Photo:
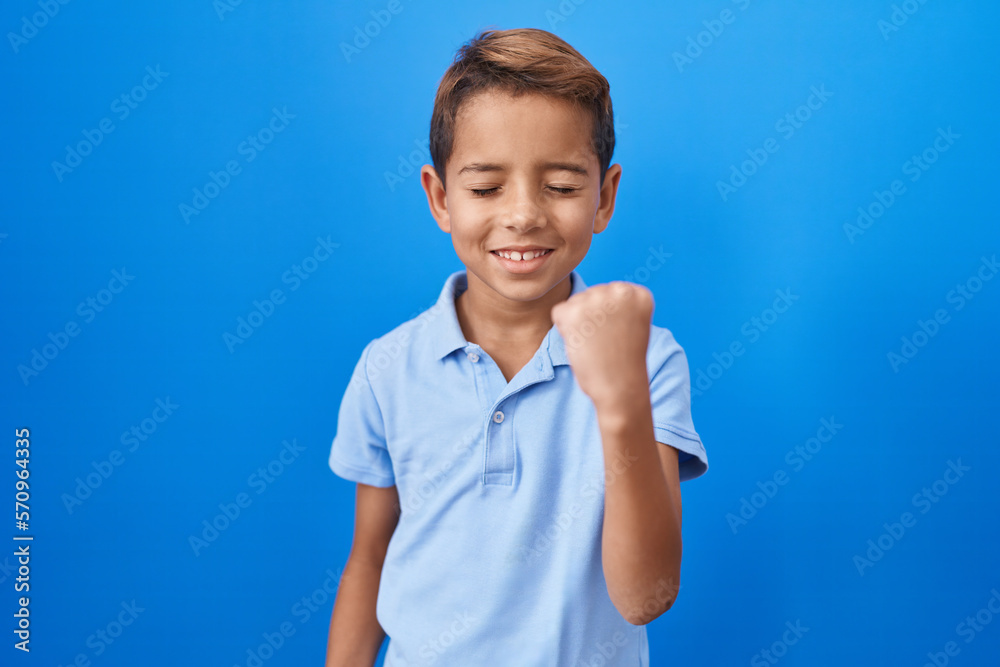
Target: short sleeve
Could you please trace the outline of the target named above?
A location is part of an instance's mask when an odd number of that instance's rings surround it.
[[[672,446],[679,451],[679,479],[683,481],[702,476],[708,469],[707,456],[703,445],[694,427],[691,414],[689,369],[685,353],[668,329],[652,327],[646,365],[649,372],[653,423],[657,442]]]
[[[396,484],[386,443],[383,417],[370,383],[367,371],[368,354],[375,341],[371,341],[364,349],[351,377],[340,404],[337,427],[329,458],[329,464],[334,473],[347,480],[380,487],[387,487]]]

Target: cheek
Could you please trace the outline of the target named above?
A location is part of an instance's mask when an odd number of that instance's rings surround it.
[[[574,203],[573,207],[568,205],[558,212],[553,211],[552,224],[558,231],[560,236],[574,245],[589,244],[593,236],[593,228],[594,212],[587,209],[586,204]]]
[[[596,211],[596,207],[590,198],[579,197],[557,202],[550,208],[551,214],[564,225],[576,228],[592,228],[592,224]]]
[[[470,222],[467,218],[462,216],[461,212],[452,213],[452,220],[451,235],[453,244],[457,250],[474,250],[480,246],[482,242],[482,235],[478,227]]]

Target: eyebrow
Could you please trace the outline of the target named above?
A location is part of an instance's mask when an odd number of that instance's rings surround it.
[[[588,175],[587,169],[581,165],[569,162],[547,162],[539,165],[544,171],[562,170],[580,174],[585,176]],[[459,176],[466,172],[473,173],[480,173],[506,171],[507,166],[495,163],[472,163],[461,168],[458,173]]]

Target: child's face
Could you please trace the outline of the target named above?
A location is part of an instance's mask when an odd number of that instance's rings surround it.
[[[484,92],[468,100],[459,111],[452,153],[446,168],[447,193],[430,165],[423,166],[422,181],[433,213],[442,230],[451,234],[456,253],[467,269],[470,282],[476,279],[509,300],[528,301],[540,298],[566,278],[587,255],[593,234],[603,231],[612,215],[621,166],[611,166],[601,187],[598,158],[591,148],[592,118],[566,101],[529,93],[516,98],[497,92]],[[497,252],[514,248],[531,251],[533,260],[506,259]]]

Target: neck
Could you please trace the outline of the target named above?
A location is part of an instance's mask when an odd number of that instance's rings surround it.
[[[528,301],[516,301],[503,296],[484,283],[472,273],[467,271],[468,288],[456,300],[456,311],[461,328],[467,340],[484,347],[496,342],[519,344],[538,345],[552,327],[551,310],[556,304],[569,298],[572,290],[571,276],[567,276],[540,298]]]

